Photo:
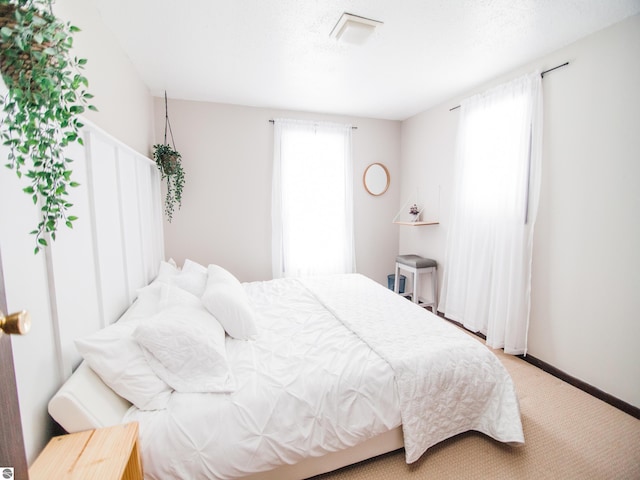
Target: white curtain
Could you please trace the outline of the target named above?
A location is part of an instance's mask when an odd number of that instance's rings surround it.
[[[526,354],[530,304],[532,245],[539,194],[542,139],[542,89],[540,72],[535,72],[465,100],[461,104],[455,168],[451,223],[448,234],[444,278],[439,308],[446,316],[461,323],[471,331],[480,331],[486,335],[488,345],[512,354]]]
[[[351,273],[355,271],[354,237],[353,232],[353,184],[351,150],[351,125],[283,119],[274,119],[274,156],[272,198],[272,257],[274,278],[337,273]]]

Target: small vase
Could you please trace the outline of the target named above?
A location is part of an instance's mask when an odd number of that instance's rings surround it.
[[[419,215],[420,214],[410,214],[411,216],[411,220],[412,224],[413,222],[417,222]]]

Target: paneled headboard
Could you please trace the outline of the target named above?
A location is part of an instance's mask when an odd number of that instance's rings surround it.
[[[69,213],[78,217],[73,229],[60,226],[56,242],[50,242],[51,248],[33,257],[34,236],[27,234],[38,222],[38,209],[21,190],[24,184],[19,184],[5,168],[1,179],[3,205],[12,205],[2,217],[2,254],[9,307],[17,310],[26,309],[31,310],[35,329],[47,322],[45,317],[50,315],[58,358],[62,360],[62,376],[67,378],[80,359],[73,344],[73,339],[112,324],[136,297],[136,291],[154,278],[163,255],[162,205],[159,174],[154,162],[123,144],[84,119],[83,144],[73,143],[64,153],[72,160],[72,179],[81,185],[70,190],[69,199],[73,206]],[[5,154],[6,147],[0,145],[0,153]],[[17,347],[24,341],[16,339]]]
[[[54,278],[58,315],[64,317],[64,325],[61,321],[61,346],[63,358],[75,366],[80,359],[72,343],[80,331],[93,331],[115,322],[136,297],[136,291],[147,284],[154,278],[163,255],[162,209],[159,174],[154,162],[121,143],[93,125],[87,124],[83,130],[84,146],[74,145],[68,153],[74,160],[74,178],[82,184],[74,192],[73,207],[80,219],[75,223],[73,232],[64,232],[52,246],[51,261]],[[87,309],[94,321],[87,325]]]

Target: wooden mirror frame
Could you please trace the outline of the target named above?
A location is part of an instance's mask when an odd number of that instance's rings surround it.
[[[390,183],[390,175],[388,169],[381,163],[371,163],[365,170],[363,176],[363,184],[365,189],[370,195],[377,196],[383,195],[388,190]],[[384,181],[386,177],[386,182]]]

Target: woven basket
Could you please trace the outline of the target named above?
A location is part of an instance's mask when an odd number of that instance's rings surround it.
[[[32,55],[32,52],[42,52],[47,48],[53,45],[49,43],[41,43],[33,42],[30,46],[30,52],[20,52],[13,44],[9,43],[0,42],[0,71],[4,80],[8,87],[10,87],[17,84],[21,75],[31,81],[33,68],[43,68]],[[2,4],[0,7],[0,28],[5,27],[14,28],[17,23],[15,16],[16,6],[12,4]],[[49,65],[53,65],[52,59],[49,59]],[[32,89],[37,87],[30,82]]]
[[[176,172],[178,163],[178,156],[174,154],[166,155],[161,156],[159,160],[162,170],[165,175],[172,175]]]

